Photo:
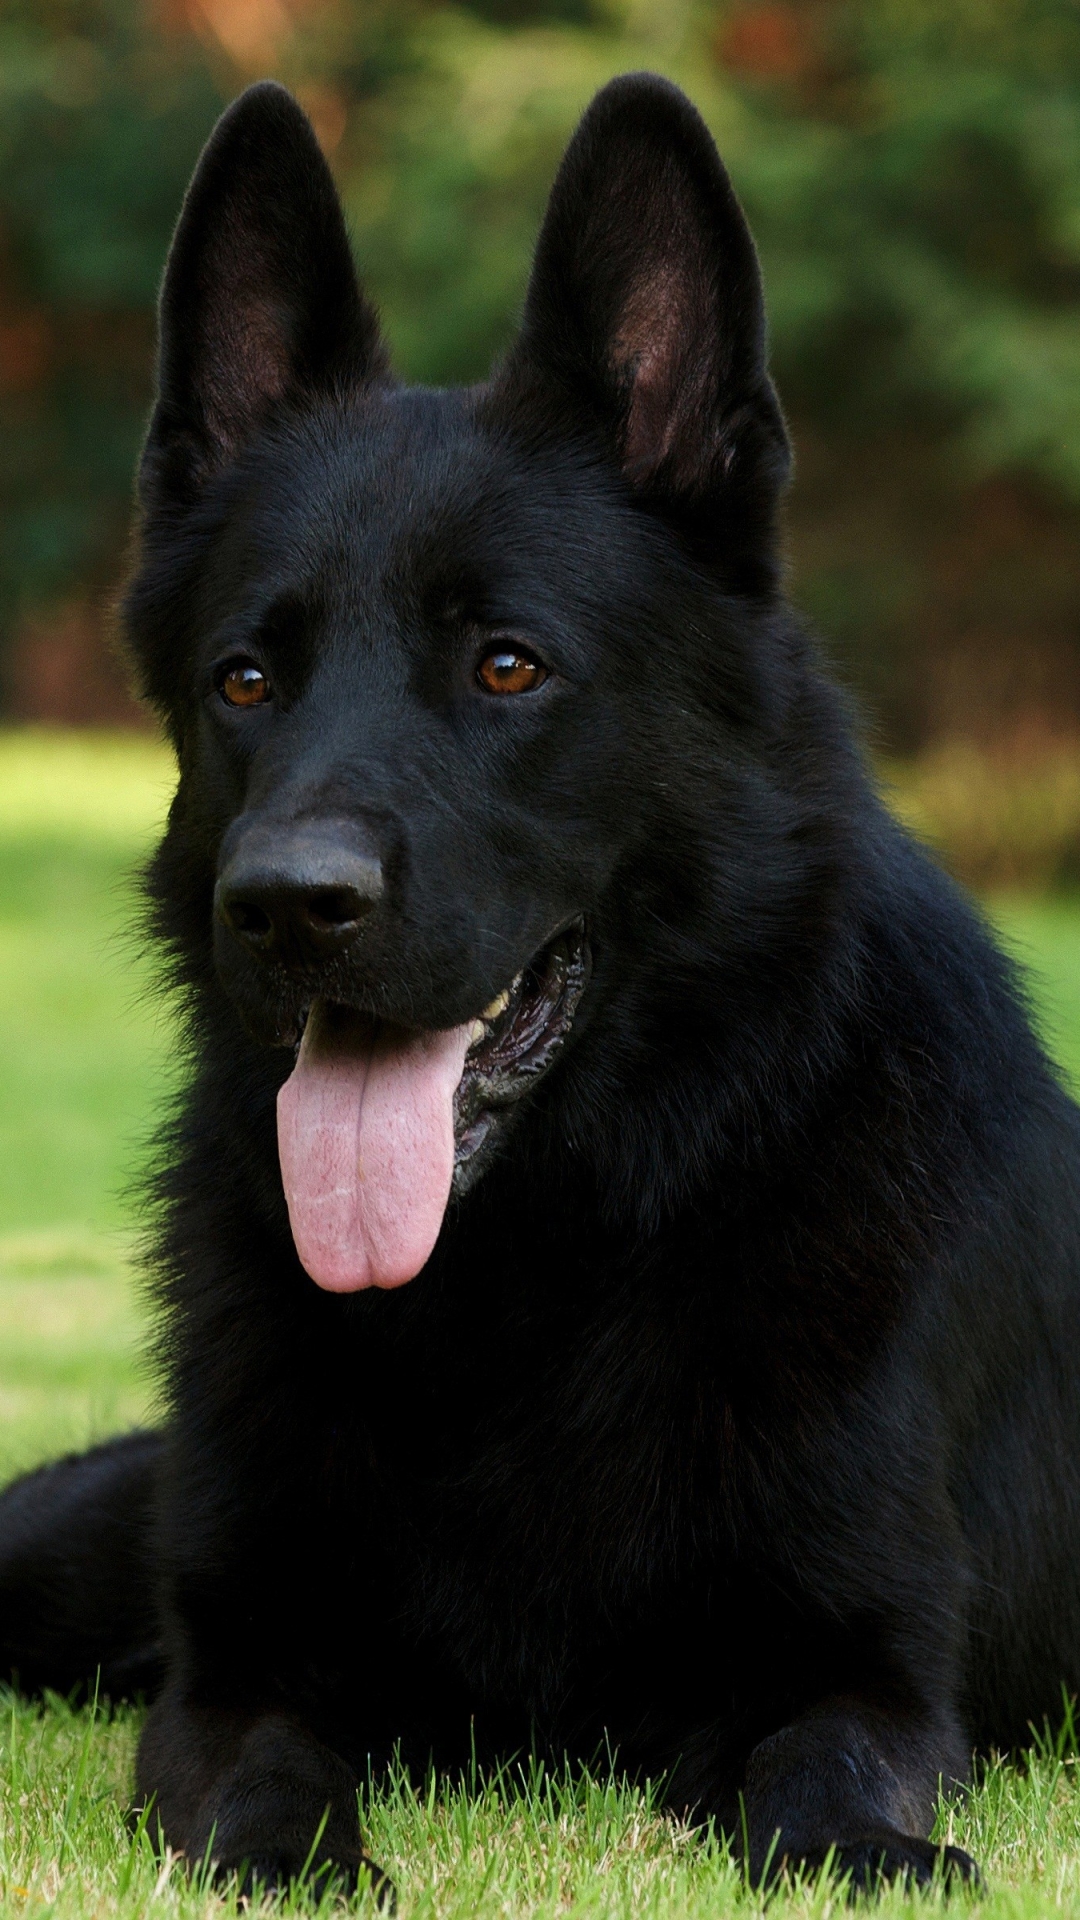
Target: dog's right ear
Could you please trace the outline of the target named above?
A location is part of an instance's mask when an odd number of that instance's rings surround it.
[[[158,394],[139,473],[144,504],[190,499],[210,476],[230,464],[272,404],[386,377],[387,369],[374,312],[360,294],[336,187],[309,122],[295,100],[280,86],[266,81],[247,90],[222,116],[200,158],[179,220],[166,267],[159,310]]]

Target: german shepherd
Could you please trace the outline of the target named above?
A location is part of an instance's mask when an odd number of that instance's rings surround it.
[[[136,1773],[172,1847],[257,1883],[366,1874],[357,1787],[392,1763],[447,1769],[524,1750],[590,1759],[608,1742],[630,1774],[664,1778],[668,1804],[728,1831],[754,1877],[829,1857],[856,1882],[972,1875],[967,1855],[929,1840],[940,1784],[965,1780],[974,1747],[1016,1744],[1080,1682],[1080,1117],[1033,1038],[1017,983],[974,910],[878,801],[846,708],[782,593],[777,521],[790,450],[767,367],[761,282],[750,234],[705,125],[673,85],[631,74],[594,99],[555,178],[516,340],[486,385],[423,391],[396,382],[355,271],[333,182],[303,113],[277,85],[255,86],[224,114],[198,166],[170,252],[161,304],[158,395],[140,468],[141,537],[125,622],[143,688],[175,743],[180,783],[149,883],[157,930],[184,994],[194,1067],[162,1160],[157,1275],[167,1423],[19,1481],[0,1502],[0,1663],[27,1687],[68,1687],[98,1669],[109,1692],[153,1691]]]

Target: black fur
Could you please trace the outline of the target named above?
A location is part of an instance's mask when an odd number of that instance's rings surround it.
[[[837,696],[779,591],[776,522],[788,444],[765,364],[760,283],[751,239],[708,135],[688,101],[659,79],[632,75],[603,90],[576,133],[552,192],[518,341],[486,387],[436,394],[394,385],[354,279],[332,182],[299,109],[276,87],[253,88],[224,117],[201,163],[178,230],[162,294],[160,395],[142,464],[142,557],[127,601],[131,647],[178,750],[181,783],[151,881],[159,929],[186,990],[196,1062],[165,1170],[159,1283],[171,1414],[156,1468],[142,1439],[19,1485],[0,1507],[4,1657],[31,1682],[66,1684],[91,1658],[79,1570],[92,1521],[157,1494],[154,1556],[167,1675],[144,1734],[137,1773],[174,1846],[279,1880],[299,1870],[328,1806],[318,1865],[362,1871],[356,1783],[400,1750],[418,1768],[526,1748],[593,1757],[607,1738],[627,1768],[665,1776],[670,1805],[718,1816],[759,1873],[770,1856],[927,1878],[938,1781],[964,1779],[973,1745],[1017,1743],[1080,1678],[1080,1127],[1032,1035],[1014,980],[975,913],[876,800]],[[583,921],[593,972],[560,1058],[514,1115],[483,1178],[451,1207],[428,1267],[400,1292],[329,1296],[305,1277],[291,1243],[275,1146],[274,1107],[302,1010],[315,991],[409,1026],[445,1027],[473,1017],[559,927]],[[348,954],[303,968],[255,957],[213,913],[214,880],[244,831],[286,836],[299,821],[336,822],[383,872],[385,889]],[[101,1528],[117,1600],[94,1641],[113,1685],[124,1619],[134,1675],[153,1670],[131,1545]],[[476,661],[509,631],[552,669],[542,689],[496,701],[477,688]],[[214,665],[240,653],[265,669],[276,699],[244,712],[222,704]],[[13,1625],[38,1586],[48,1597],[43,1638]]]
[[[4,1667],[26,1691],[72,1692],[89,1682],[109,1697],[120,1698],[159,1687],[163,1670],[159,1616],[155,1604],[152,1550],[153,1490],[161,1443],[155,1434],[136,1432],[79,1456],[70,1456],[22,1477],[7,1490],[0,1502],[0,1604]]]

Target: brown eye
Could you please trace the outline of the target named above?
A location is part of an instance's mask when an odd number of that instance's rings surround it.
[[[492,652],[481,663],[477,670],[478,679],[487,691],[494,694],[519,694],[540,686],[548,677],[546,668],[531,655],[513,648],[505,648]]]
[[[220,681],[220,690],[225,702],[236,707],[250,707],[265,703],[270,697],[269,683],[260,669],[249,662],[235,664],[225,669]]]

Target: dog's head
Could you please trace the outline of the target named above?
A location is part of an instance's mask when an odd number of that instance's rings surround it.
[[[302,1047],[280,1106],[282,1160],[297,1241],[308,1269],[330,1287],[407,1279],[427,1257],[452,1183],[462,1191],[491,1158],[516,1107],[592,1019],[595,1004],[633,996],[648,942],[703,885],[702,821],[722,839],[726,774],[771,712],[768,655],[746,641],[775,599],[774,513],[787,466],[787,439],[765,364],[761,286],[751,237],[704,124],[676,88],[645,74],[615,81],[596,98],[573,139],[553,188],[516,343],[488,385],[462,392],[422,392],[396,384],[354,270],[335,187],[305,117],[281,88],[256,86],[225,113],[200,162],[176,234],[162,293],[159,392],[141,468],[142,547],[126,613],[144,684],[173,733],[182,771],[167,853],[191,970],[217,979],[246,1029],[268,1048]]]

